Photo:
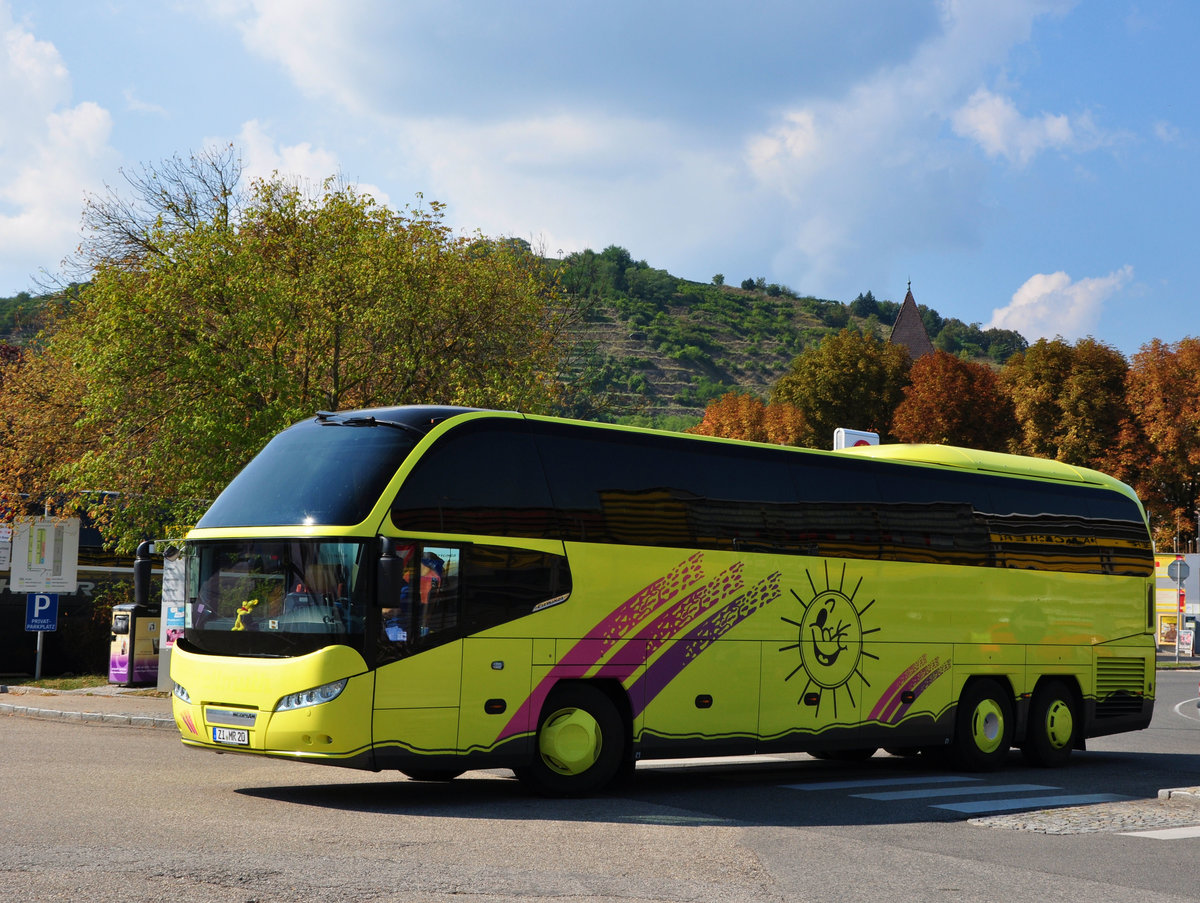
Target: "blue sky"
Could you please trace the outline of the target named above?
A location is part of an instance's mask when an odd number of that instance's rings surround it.
[[[448,220],[460,231],[525,238],[548,255],[618,244],[652,265],[692,280],[766,278],[801,293],[849,302],[861,291],[900,301],[910,279],[916,300],[964,321],[1017,329],[1028,338],[1093,336],[1131,355],[1152,338],[1174,341],[1197,333],[1200,115],[1194,45],[1200,33],[1200,5],[1189,1],[1072,3],[1061,0],[816,0],[500,3],[453,0],[212,0],[206,2],[0,0],[0,297],[35,289],[40,273],[56,274],[78,242],[83,199],[123,185],[121,173],[218,144],[235,143],[251,176],[278,172],[316,186],[335,173],[397,209],[423,197],[446,203]]]

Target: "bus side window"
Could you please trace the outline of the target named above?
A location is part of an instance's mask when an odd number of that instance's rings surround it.
[[[386,571],[381,562],[380,579],[380,603],[383,639],[390,644],[406,644],[413,633],[411,587],[414,561],[417,547],[410,543],[390,546],[385,554],[387,558]]]
[[[435,645],[457,636],[461,550],[457,548],[426,546],[421,548],[418,566],[413,585],[415,590],[414,605],[417,611],[418,637],[424,642]]]
[[[530,614],[540,606],[566,598],[571,590],[571,579],[566,557],[531,550],[479,545],[467,549],[463,569],[462,612],[464,631],[474,633]]]

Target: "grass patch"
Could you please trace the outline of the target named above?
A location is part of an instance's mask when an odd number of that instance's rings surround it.
[[[20,678],[6,679],[5,683],[10,686],[18,686],[65,691],[107,686],[109,682],[106,675],[69,675],[38,680],[30,678]]]

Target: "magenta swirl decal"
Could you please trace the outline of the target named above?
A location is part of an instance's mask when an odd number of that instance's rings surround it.
[[[663,577],[659,578],[622,603],[586,633],[538,684],[529,697],[517,710],[497,737],[497,742],[529,730],[532,719],[536,716],[551,688],[562,678],[583,676],[583,672],[598,665],[607,654],[657,610],[688,594],[704,577],[702,552],[697,552],[677,565]],[[624,681],[640,666],[642,658],[636,657],[630,662],[610,662],[597,676],[616,677]]]
[[[635,717],[692,662],[711,645],[739,623],[780,596],[780,572],[774,572],[752,587],[745,593],[719,608],[713,614],[675,643],[647,668],[643,675],[630,687],[630,695],[634,708],[633,713]]]
[[[869,719],[891,724],[898,723],[916,700],[934,681],[950,669],[951,664],[949,660],[943,662],[939,657],[929,661],[926,655],[923,655],[899,675],[882,695],[870,714]],[[902,697],[908,692],[911,696],[906,703]]]

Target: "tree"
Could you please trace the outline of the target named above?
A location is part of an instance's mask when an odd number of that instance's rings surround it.
[[[879,316],[879,305],[872,292],[868,291],[865,294],[861,293],[849,304],[849,312],[854,316],[865,319],[873,315]]]
[[[702,422],[687,431],[692,434],[786,445],[797,445],[802,434],[802,418],[795,406],[785,403],[764,404],[757,396],[738,392],[729,392],[708,404]]]
[[[5,413],[0,422],[0,510],[23,514],[35,503],[40,514],[44,503],[54,507],[63,494],[59,471],[63,463],[77,460],[86,447],[85,436],[75,425],[83,413],[79,401],[82,390],[80,375],[70,360],[52,351],[27,346],[20,354],[6,355],[0,365],[0,407]]]
[[[885,442],[890,436],[892,414],[902,397],[912,363],[906,349],[846,328],[796,358],[789,371],[777,383],[772,391],[771,401],[789,403],[797,408],[804,422],[802,444],[813,447],[829,448],[837,427],[878,431]]]
[[[1001,370],[1001,380],[1013,403],[1019,431],[1014,450],[1026,454],[1056,459],[1086,467],[1104,459],[1116,438],[1127,414],[1124,386],[1128,364],[1120,352],[1092,338],[1081,339],[1073,346],[1060,338],[1052,340],[1041,339],[1023,353],[1014,355]]]
[[[753,395],[737,392],[728,392],[707,405],[702,422],[687,431],[694,434],[759,442],[768,441],[764,422],[764,403]]]
[[[59,447],[40,465],[69,491],[119,491],[121,507],[90,505],[90,511],[121,547],[129,547],[148,531],[181,528],[193,522],[206,503],[277,430],[318,410],[426,401],[547,412],[557,397],[564,309],[537,259],[517,243],[453,234],[443,221],[440,204],[395,212],[330,181],[317,199],[276,177],[252,184],[236,216],[221,206],[194,218],[164,217],[138,224],[107,218],[91,225],[102,232],[89,247],[96,273],[71,313],[46,332],[32,368],[43,391],[49,378],[59,376],[78,410],[67,420],[86,441],[85,448]],[[11,426],[26,447],[35,447],[47,426],[44,415],[21,407]],[[8,456],[0,470],[0,487],[17,486],[22,468]]]
[[[1197,508],[1200,503],[1200,339],[1188,337],[1172,345],[1154,339],[1133,356],[1126,379],[1127,412],[1117,441],[1099,464],[1135,487],[1150,515],[1156,541],[1162,548],[1171,549],[1175,537],[1195,537]]]
[[[904,389],[904,399],[896,409],[892,424],[892,434],[901,442],[925,442],[955,445],[1004,452],[1016,435],[1016,423],[1010,400],[1000,387],[996,373],[986,365],[968,362],[944,351],[936,351],[915,361],[910,372],[911,384]]]

